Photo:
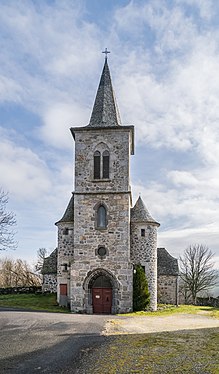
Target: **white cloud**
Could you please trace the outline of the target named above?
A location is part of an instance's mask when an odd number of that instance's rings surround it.
[[[70,127],[80,126],[83,125],[83,126],[87,125],[89,113],[86,109],[76,104],[54,103],[51,107],[47,108],[43,116],[44,126],[41,127],[40,134],[41,138],[45,143],[49,143],[55,147],[64,149],[66,147],[72,150],[73,146],[73,139],[70,132]]]
[[[0,141],[1,153],[0,165],[1,183],[2,187],[10,192],[19,199],[25,199],[30,200],[33,198],[39,197],[51,188],[50,173],[42,159],[41,159],[29,149],[18,146],[14,143],[2,137]]]

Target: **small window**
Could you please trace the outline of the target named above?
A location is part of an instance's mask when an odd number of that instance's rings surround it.
[[[63,235],[68,235],[69,231],[69,230],[70,229],[66,228],[64,229],[63,230]]]
[[[101,257],[102,257],[106,256],[106,252],[107,254],[106,249],[105,247],[99,247],[97,251],[98,255]]]
[[[100,167],[101,157],[100,157],[101,155],[99,151],[95,151],[94,156],[94,179],[100,179]]]
[[[97,228],[106,228],[106,208],[102,205],[100,205],[97,211]]]
[[[105,150],[103,153],[103,178],[107,178],[105,179],[109,178],[109,151]]]
[[[141,236],[144,237],[145,237],[145,229],[141,229]]]
[[[62,265],[63,267],[63,271],[65,271],[65,273],[68,269],[68,264],[66,263]]]

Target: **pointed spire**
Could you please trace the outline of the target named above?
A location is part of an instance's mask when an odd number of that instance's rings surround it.
[[[160,224],[154,220],[145,206],[143,201],[142,200],[140,195],[135,205],[131,210],[131,222],[144,222],[151,223],[155,225],[160,226]]]
[[[107,60],[107,54],[106,54],[105,61],[100,81],[96,96],[95,102],[94,104],[92,113],[89,124],[88,126],[97,127],[110,127],[119,126],[121,122],[118,109],[115,98],[112,85],[110,73]],[[105,51],[104,53],[108,53],[110,52]]]

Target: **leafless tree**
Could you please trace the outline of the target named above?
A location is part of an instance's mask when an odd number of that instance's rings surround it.
[[[197,296],[199,292],[208,290],[216,285],[218,280],[218,276],[216,270],[213,269],[214,264],[213,261],[213,254],[209,248],[203,245],[196,244],[188,247],[184,252],[183,256],[180,257],[180,265],[181,271],[180,273],[181,279],[184,285],[187,296],[191,296],[193,304],[196,304]]]
[[[39,248],[37,252],[37,262],[35,266],[36,273],[37,272],[41,272],[43,265],[45,257],[47,257],[48,253],[47,249],[45,248]]]
[[[0,250],[12,249],[16,249],[17,244],[14,238],[15,232],[14,234],[13,228],[16,224],[16,222],[15,215],[11,212],[7,212],[6,210],[6,206],[8,202],[8,194],[6,193],[1,189],[0,190]]]
[[[19,259],[14,260],[12,259],[6,258],[0,260],[0,287],[4,288],[11,287],[20,287],[37,286],[41,285],[41,281],[39,276],[33,272],[31,268],[27,262],[23,260]]]

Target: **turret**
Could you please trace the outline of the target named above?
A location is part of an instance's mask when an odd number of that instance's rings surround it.
[[[157,228],[161,225],[154,220],[148,211],[143,202],[140,195],[135,205],[131,210],[131,259],[134,264],[140,264],[144,268],[146,276],[148,281],[148,285],[150,294],[150,306],[151,310],[157,310]]]

